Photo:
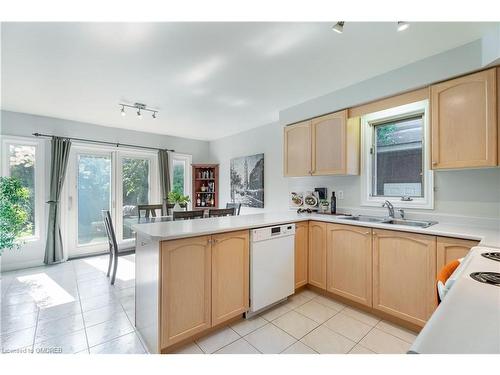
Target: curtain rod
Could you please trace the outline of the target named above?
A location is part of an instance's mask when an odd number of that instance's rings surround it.
[[[77,141],[89,143],[100,144],[112,145],[118,147],[122,146],[125,147],[138,148],[142,149],[157,150],[159,151],[164,150],[174,152],[176,151],[172,149],[164,149],[152,147],[135,145],[116,142],[112,142],[93,140],[80,138],[70,137],[62,137],[60,138],[64,138]],[[40,137],[51,138],[57,136],[45,134],[39,133],[32,133],[33,136]]]

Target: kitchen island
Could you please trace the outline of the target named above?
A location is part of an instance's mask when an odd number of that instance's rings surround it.
[[[137,232],[136,259],[136,327],[150,351],[156,353],[169,352],[174,347],[208,332],[235,319],[240,319],[249,306],[248,295],[249,285],[248,266],[250,229],[289,223],[317,223],[331,229],[330,233],[339,233],[338,228],[345,228],[357,243],[367,245],[358,261],[365,281],[362,285],[356,282],[356,290],[342,290],[335,282],[327,283],[331,278],[331,271],[339,269],[337,264],[330,266],[331,260],[327,260],[327,232],[319,233],[325,240],[312,242],[316,232],[310,231],[309,240],[305,240],[306,267],[309,283],[329,295],[344,297],[356,306],[363,305],[368,308],[407,322],[417,329],[425,324],[435,307],[433,303],[437,253],[436,249],[439,238],[450,238],[467,243],[462,252],[479,243],[483,246],[500,247],[500,234],[493,228],[481,228],[468,225],[438,224],[425,228],[379,223],[353,222],[337,216],[284,212],[169,222],[159,222],[133,225],[133,229]],[[421,264],[425,271],[411,273],[410,286],[425,283],[425,287],[416,287],[415,303],[408,297],[402,302],[389,299],[398,289],[399,285],[389,285],[387,290],[377,290],[375,286],[402,272],[398,269],[389,275],[373,272],[378,282],[372,283],[371,272],[372,252],[384,250],[383,246],[411,253],[409,269],[415,268],[414,264]],[[322,282],[312,277],[319,269]],[[378,239],[379,243],[372,249],[372,236]],[[357,227],[367,228],[357,232],[349,229]],[[324,247],[321,252],[316,251],[318,246]],[[400,258],[387,258],[389,262]],[[353,241],[338,241],[342,244]],[[336,252],[329,259],[335,259]],[[328,252],[332,246],[329,241]]]

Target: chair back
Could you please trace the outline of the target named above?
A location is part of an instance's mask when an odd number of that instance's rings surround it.
[[[110,248],[110,252],[113,252],[114,254],[118,254],[118,247],[115,233],[114,228],[111,217],[110,211],[108,210],[102,210],[102,214],[105,228],[108,239],[108,241]]]
[[[145,218],[156,217],[157,213],[158,209],[160,213],[160,217],[165,215],[162,204],[150,204],[146,205],[138,205],[137,208],[139,220],[141,217],[141,212],[145,210]]]
[[[240,215],[241,203],[227,203],[226,206],[226,208],[234,208],[235,211],[234,215]]]
[[[453,260],[444,266],[439,272],[437,276],[436,286],[437,290],[437,298],[439,304],[447,293],[446,283],[449,278],[460,264],[460,260]]]
[[[195,219],[199,218],[203,218],[204,214],[204,210],[195,210],[193,211],[174,211],[173,214],[173,221],[180,220]]]
[[[227,208],[223,209],[209,209],[209,217],[217,217],[230,216],[234,216],[235,214],[235,208]]]
[[[173,209],[175,205],[176,204],[171,203],[167,203],[167,215],[170,215],[170,211],[171,213]],[[185,204],[180,204],[180,207],[185,210],[187,209],[187,203],[183,203]]]

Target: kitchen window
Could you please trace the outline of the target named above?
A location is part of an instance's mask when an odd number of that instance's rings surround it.
[[[179,193],[185,195],[191,196],[192,172],[192,156],[187,154],[171,153],[169,158],[170,162],[170,172],[171,190]]]
[[[387,199],[397,207],[420,208],[433,209],[433,175],[429,167],[430,151],[428,117],[428,101],[421,101],[369,114],[362,117],[362,138],[363,146],[362,169],[363,180],[362,193],[362,204],[369,206],[379,206]]]

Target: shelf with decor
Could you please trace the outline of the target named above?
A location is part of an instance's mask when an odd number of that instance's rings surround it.
[[[193,184],[192,188],[193,194],[193,210],[203,210],[211,208],[217,208],[219,204],[218,200],[219,184],[219,164],[193,164],[192,167]]]

